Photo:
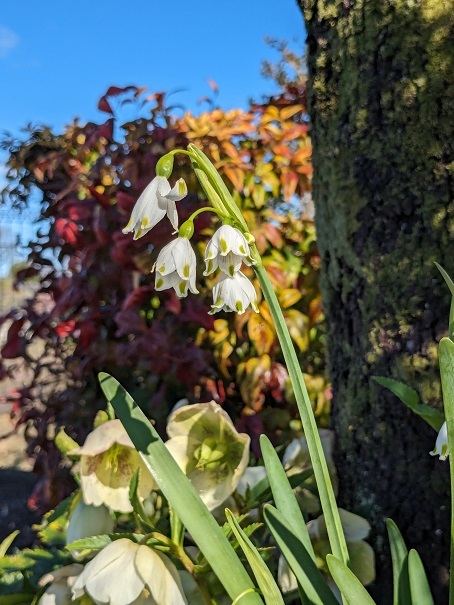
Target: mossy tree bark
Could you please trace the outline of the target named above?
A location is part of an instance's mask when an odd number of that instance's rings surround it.
[[[453,178],[454,79],[453,3],[449,0],[298,0],[304,15],[308,34],[309,106],[313,135],[314,191],[318,240],[323,262],[322,286],[328,326],[329,365],[333,387],[333,423],[338,435],[337,456],[341,506],[370,518],[374,528],[374,545],[378,553],[377,602],[388,602],[391,586],[389,556],[383,519],[389,516],[397,522],[407,542],[421,553],[438,602],[446,602],[449,535],[448,465],[429,456],[437,434],[370,378],[374,375],[394,377],[419,390],[423,402],[441,406],[436,343],[447,331],[449,294],[433,262],[437,261],[454,277],[453,233],[454,229]]]

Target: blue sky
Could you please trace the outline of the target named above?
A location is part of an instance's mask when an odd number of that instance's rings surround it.
[[[274,90],[272,83],[259,76],[262,60],[277,60],[279,55],[264,43],[265,36],[288,41],[292,49],[304,49],[305,31],[302,17],[295,0],[231,0],[225,3],[205,0],[180,1],[132,0],[80,0],[73,2],[66,0],[16,0],[2,3],[0,15],[0,131],[7,130],[18,136],[21,127],[29,123],[50,125],[58,132],[78,115],[83,123],[88,120],[104,120],[108,117],[97,110],[97,102],[109,86],[139,85],[147,87],[152,92],[182,90],[171,99],[197,113],[208,107],[197,103],[199,99],[212,93],[207,80],[214,80],[219,88],[218,104],[223,108],[246,107],[249,97],[257,98]],[[11,241],[18,235],[24,243],[34,236],[37,227],[29,220],[38,210],[37,204],[27,211],[27,223],[15,213],[7,219],[0,213],[2,238]],[[14,255],[0,247],[0,277],[8,271],[11,264],[24,256],[24,250],[19,247]],[[3,184],[2,172],[6,154],[0,153],[0,189]],[[137,116],[121,114],[126,121]]]
[[[272,84],[259,76],[262,59],[276,59],[278,55],[264,44],[264,36],[288,40],[293,48],[303,48],[305,36],[303,20],[295,0],[231,0],[227,3],[204,0],[179,2],[148,0],[125,1],[113,0],[45,1],[23,0],[3,4],[0,16],[0,81],[3,85],[0,100],[0,130],[10,130],[16,133],[26,122],[45,123],[60,129],[76,115],[83,121],[102,118],[96,108],[98,99],[109,86],[134,84],[147,87],[152,91],[185,89],[173,98],[192,111],[201,111],[197,100],[211,92],[206,79],[213,79],[220,88],[218,103],[222,108],[245,107],[248,98],[272,91]]]

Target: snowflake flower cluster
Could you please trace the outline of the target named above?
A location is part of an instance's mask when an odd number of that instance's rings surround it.
[[[248,307],[258,312],[256,291],[251,282],[240,270],[243,262],[249,266],[256,264],[245,236],[239,229],[229,224],[223,224],[215,233],[205,249],[205,277],[220,269],[219,277],[213,289],[213,303],[210,315],[222,310],[243,314]],[[148,233],[166,214],[176,232],[178,228],[178,216],[175,202],[180,200],[188,193],[184,180],[180,178],[172,189],[166,177],[156,176],[146,188],[137,201],[127,226],[123,230],[123,234],[134,232],[134,240]],[[157,291],[173,288],[179,298],[186,297],[189,291],[197,295],[196,278],[196,256],[189,241],[194,228],[185,229],[181,227],[177,238],[169,243],[160,251],[153,269],[155,273],[155,287]],[[193,224],[190,218],[188,223]]]

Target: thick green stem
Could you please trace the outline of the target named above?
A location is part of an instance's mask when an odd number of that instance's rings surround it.
[[[277,333],[292,384],[301,418],[320,498],[322,508],[325,518],[328,535],[333,555],[348,565],[349,556],[333,489],[312,408],[302,374],[298,359],[283,315],[272,285],[264,267],[260,264],[254,268],[274,321]]]
[[[451,488],[451,535],[450,558],[450,576],[449,599],[449,605],[454,605],[454,342],[449,338],[444,338],[440,341],[439,350],[439,358],[444,410],[447,424],[448,444],[450,470]]]

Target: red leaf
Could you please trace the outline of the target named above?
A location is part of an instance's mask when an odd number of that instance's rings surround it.
[[[111,97],[117,96],[123,93],[133,90],[137,92],[139,89],[135,86],[129,86],[121,88],[122,87],[111,86],[107,91],[101,98],[98,104],[98,109],[101,111],[112,114],[114,113],[112,109],[110,104],[107,99]]]
[[[55,231],[58,237],[68,243],[74,247],[77,247],[81,241],[81,233],[79,232],[77,224],[73,221],[63,218],[58,218],[55,223]]]

